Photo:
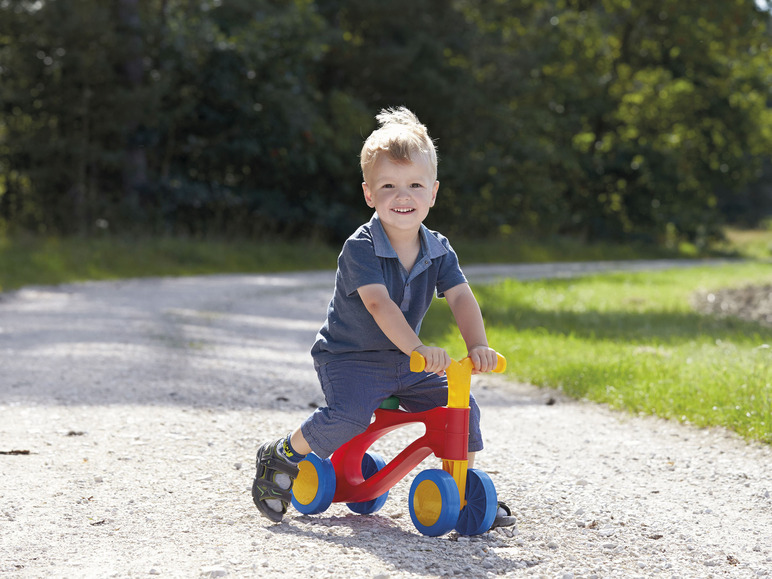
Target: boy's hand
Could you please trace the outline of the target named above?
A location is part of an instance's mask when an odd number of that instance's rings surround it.
[[[450,366],[451,359],[447,352],[443,349],[438,347],[433,347],[422,345],[415,349],[415,350],[423,356],[426,362],[426,365],[424,371],[436,373],[439,375],[443,375],[445,370]]]
[[[496,351],[486,346],[474,346],[469,351],[468,355],[473,364],[473,374],[493,371],[497,366],[498,360]]]

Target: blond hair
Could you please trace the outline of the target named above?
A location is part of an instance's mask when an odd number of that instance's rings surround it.
[[[410,110],[404,107],[383,109],[376,117],[380,127],[371,133],[364,143],[360,155],[360,161],[362,173],[366,182],[368,171],[374,164],[381,153],[386,152],[393,161],[400,162],[413,162],[417,155],[425,155],[433,168],[435,179],[437,171],[437,157],[435,145],[428,133],[427,129]]]

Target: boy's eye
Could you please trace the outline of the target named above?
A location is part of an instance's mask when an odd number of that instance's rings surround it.
[[[423,185],[420,183],[414,183],[410,186],[413,188],[421,188]]]

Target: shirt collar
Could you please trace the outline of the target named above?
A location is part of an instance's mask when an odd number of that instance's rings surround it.
[[[392,246],[380,220],[376,212],[370,221],[370,225],[374,248],[376,256],[386,258],[399,258]],[[421,244],[424,255],[430,259],[434,259],[446,254],[447,250],[442,244],[430,231],[423,223],[420,230],[421,240]]]

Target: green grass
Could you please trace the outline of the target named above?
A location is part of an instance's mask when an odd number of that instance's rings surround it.
[[[772,255],[772,226],[765,229],[746,230],[732,229],[727,229],[725,233],[726,239],[725,243],[717,245],[715,249],[719,251],[733,252],[745,257],[756,259],[769,259]]]
[[[0,291],[15,289],[27,285],[50,285],[74,281],[119,279],[137,277],[197,275],[223,273],[255,273],[335,268],[338,250],[322,244],[306,243],[199,241],[187,239],[126,239],[36,238],[25,237],[12,239],[0,239]]]
[[[27,285],[51,285],[77,281],[118,279],[136,277],[169,276],[227,273],[260,273],[334,268],[340,247],[312,242],[276,242],[203,240],[172,238],[152,238],[124,239],[114,237],[96,238],[50,238],[25,235],[7,236],[0,235],[0,291],[7,291]],[[694,247],[682,246],[676,251],[643,246],[611,244],[584,244],[572,239],[556,237],[548,240],[534,240],[509,237],[494,241],[453,240],[454,246],[464,263],[520,263],[632,259],[666,257],[694,257]],[[721,251],[738,253],[733,246],[726,245]]]
[[[494,242],[474,240],[451,240],[453,247],[464,263],[526,263],[615,260],[668,258],[690,258],[695,256],[695,249],[685,246],[678,250],[669,250],[652,246],[603,243],[590,244],[579,242],[575,239],[563,237],[535,240],[516,237],[506,237]]]
[[[725,241],[716,242],[701,250],[691,243],[680,241],[671,248],[640,244],[597,243],[587,244],[568,237],[554,237],[547,239],[531,239],[515,235],[502,238],[496,242],[452,239],[453,246],[465,263],[524,263],[615,260],[670,258],[724,257],[741,257],[753,259],[772,259],[772,226],[765,229],[743,230],[729,228],[725,230]]]
[[[557,388],[574,397],[595,401],[635,413],[651,414],[700,426],[724,426],[750,439],[772,442],[772,328],[732,318],[721,319],[696,313],[689,303],[694,291],[772,282],[772,268],[763,262],[651,273],[595,275],[571,280],[507,281],[496,285],[474,287],[485,316],[490,343],[507,357],[510,376],[541,386]],[[435,304],[425,322],[421,337],[446,346],[455,356],[464,356],[463,346],[446,306]]]

